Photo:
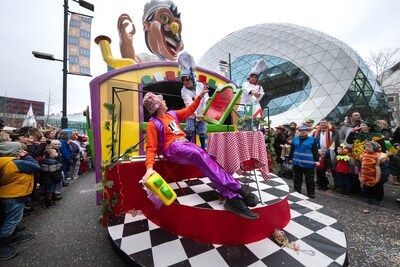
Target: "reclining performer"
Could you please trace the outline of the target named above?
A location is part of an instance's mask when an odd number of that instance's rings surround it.
[[[156,153],[161,154],[169,161],[180,164],[189,164],[194,165],[200,169],[204,175],[208,177],[214,185],[219,194],[226,199],[224,206],[227,210],[231,211],[247,219],[255,219],[260,218],[258,214],[250,210],[248,206],[252,207],[256,206],[259,201],[256,195],[252,193],[247,189],[241,186],[241,184],[229,174],[224,171],[219,164],[214,161],[206,151],[186,139],[185,133],[180,127],[180,122],[183,122],[195,112],[199,105],[203,96],[208,92],[208,88],[204,88],[196,98],[192,104],[180,110],[172,110],[167,112],[168,109],[162,95],[158,95],[148,92],[144,97],[143,104],[152,116],[148,124],[146,134],[147,138],[146,157],[146,173],[141,180],[146,181],[154,172],[153,167],[155,160]]]

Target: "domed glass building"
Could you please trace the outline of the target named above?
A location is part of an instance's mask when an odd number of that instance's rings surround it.
[[[218,72],[220,60],[228,61],[228,53],[231,57],[231,78],[239,87],[245,81],[254,61],[263,57],[267,62],[269,67],[260,75],[260,83],[266,92],[261,102],[261,106],[269,110],[273,126],[293,121],[302,122],[306,118],[313,118],[317,122],[324,117],[332,122],[337,123],[344,121],[345,117],[354,111],[360,112],[363,120],[385,119],[390,122],[391,113],[386,98],[367,65],[353,49],[339,40],[323,33],[312,29],[290,24],[262,24],[245,28],[230,34],[210,48],[200,59],[199,65],[208,69]]]

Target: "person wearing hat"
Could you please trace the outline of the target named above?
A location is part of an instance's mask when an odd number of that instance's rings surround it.
[[[192,104],[194,100],[201,92],[204,88],[204,84],[196,80],[196,76],[194,72],[195,66],[194,62],[193,57],[186,52],[184,52],[179,56],[178,60],[178,64],[181,70],[181,79],[183,83],[183,86],[181,90],[181,96],[184,103],[186,107]],[[192,141],[195,132],[199,134],[199,138],[202,148],[205,149],[206,145],[206,139],[207,123],[202,119],[202,115],[209,97],[207,92],[202,99],[199,106],[193,115],[186,119],[186,128],[185,126],[186,138],[190,141]]]
[[[7,260],[12,258],[19,253],[12,247],[12,245],[30,240],[34,237],[32,234],[20,232],[15,233],[16,228],[22,220],[26,201],[29,201],[29,195],[32,191],[34,186],[34,173],[40,171],[41,169],[40,165],[24,150],[19,150],[17,157],[12,157],[8,156],[0,157],[0,209],[2,212],[2,222],[0,225],[0,260]]]
[[[226,199],[224,206],[227,209],[247,219],[256,219],[260,216],[248,208],[248,206],[256,206],[258,202],[258,197],[246,189],[235,179],[230,174],[226,173],[216,161],[212,159],[208,153],[193,143],[188,141],[185,133],[180,127],[180,123],[192,115],[198,107],[204,95],[209,91],[205,87],[196,98],[191,105],[180,110],[172,110],[167,112],[167,106],[161,95],[156,95],[149,92],[144,96],[143,102],[143,106],[147,108],[152,117],[149,121],[146,132],[147,143],[146,150],[146,172],[141,181],[146,181],[154,172],[153,167],[156,154],[161,154],[169,161],[179,164],[188,164],[195,165],[206,176],[211,180],[219,194]]]
[[[241,98],[241,102],[238,111],[239,116],[245,116],[250,110],[250,116],[257,112],[261,107],[259,103],[263,97],[265,93],[263,87],[258,84],[259,75],[267,68],[266,60],[262,59],[255,62],[254,63],[247,77],[247,81],[243,82],[242,89],[243,93]]]
[[[310,198],[315,198],[315,186],[314,175],[315,167],[319,165],[319,160],[318,149],[314,138],[308,135],[311,129],[306,124],[302,124],[298,129],[299,135],[294,137],[292,147],[289,158],[292,160],[293,169],[294,189],[296,192],[301,193],[302,181],[304,175],[306,184],[307,194]]]
[[[309,135],[313,135],[315,131],[314,122],[314,120],[310,118],[306,118],[305,120],[305,124],[310,128],[311,128],[311,130],[309,134]]]

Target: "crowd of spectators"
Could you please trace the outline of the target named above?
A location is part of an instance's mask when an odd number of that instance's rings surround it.
[[[384,120],[368,121],[362,120],[360,113],[355,111],[350,114],[340,125],[334,125],[326,119],[320,120],[316,126],[313,119],[306,119],[299,126],[294,122],[277,126],[274,131],[269,131],[269,138],[274,156],[274,170],[280,176],[294,180],[294,190],[300,193],[303,177],[306,183],[307,195],[311,198],[315,198],[315,189],[324,191],[329,190],[334,190],[346,197],[356,194],[361,195],[366,203],[373,205],[380,206],[384,196],[384,184],[387,182],[395,186],[400,185],[400,126],[392,127]]]
[[[56,202],[62,200],[62,194],[67,192],[61,189],[68,186],[71,180],[79,179],[79,175],[90,167],[90,158],[88,146],[88,139],[86,135],[79,136],[76,132],[53,129],[42,130],[34,127],[23,127],[11,133],[3,131],[4,123],[0,118],[0,260],[7,260],[19,254],[14,245],[32,239],[34,236],[26,231],[19,224],[24,216],[34,211],[35,206],[41,205],[45,208],[52,208],[57,206]]]

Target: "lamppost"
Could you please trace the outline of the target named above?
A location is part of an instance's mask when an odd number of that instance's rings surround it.
[[[67,56],[68,40],[68,17],[69,11],[68,0],[64,0],[64,22],[63,45],[63,59],[58,59],[53,56],[55,55],[34,51],[31,52],[37,58],[54,61],[58,61],[63,62],[63,70],[62,68],[63,76],[63,84],[62,109],[61,128],[63,129],[68,128],[67,107],[67,77],[68,71],[67,66],[68,54]],[[94,11],[94,5],[86,1],[82,0],[72,0],[75,2],[79,3],[80,6],[89,10]]]

